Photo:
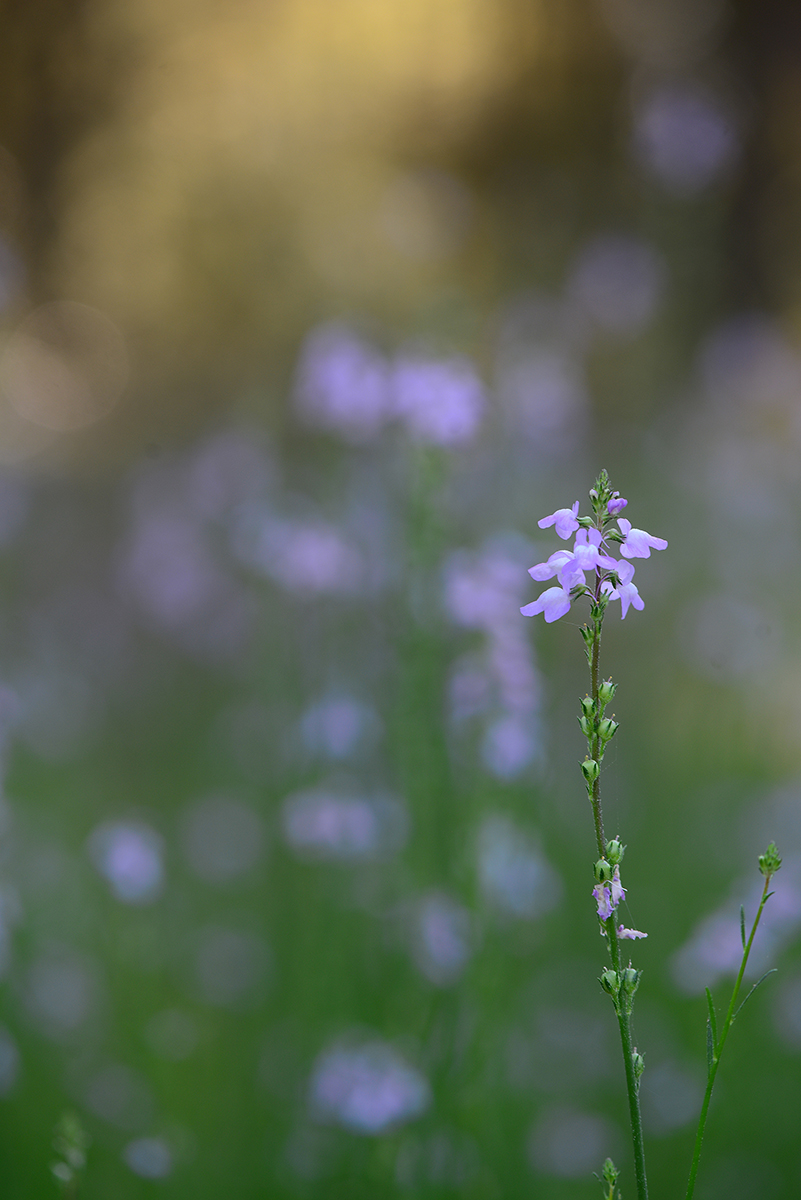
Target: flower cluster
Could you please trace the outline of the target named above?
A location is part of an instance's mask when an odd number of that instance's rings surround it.
[[[520,608],[525,617],[543,613],[546,622],[554,622],[569,611],[572,600],[582,595],[593,595],[596,604],[617,600],[621,601],[621,618],[625,618],[630,606],[642,611],[644,603],[633,580],[635,569],[630,560],[636,558],[650,558],[651,549],[661,550],[667,548],[667,541],[632,527],[631,522],[619,515],[628,503],[616,492],[600,494],[595,489],[591,494],[595,513],[594,518],[579,516],[579,501],[570,508],[561,508],[538,522],[540,529],[554,526],[558,536],[565,541],[575,534],[573,549],[564,548],[556,551],[545,561],[530,568],[529,573],[534,580],[543,581],[556,577],[558,584],[547,589],[535,601]],[[610,543],[620,544],[621,561],[610,556]],[[595,586],[588,589],[586,578],[587,572],[595,572]],[[614,520],[618,529],[611,527]]]

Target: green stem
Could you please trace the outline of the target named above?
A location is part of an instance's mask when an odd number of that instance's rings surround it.
[[[593,782],[590,798],[593,814],[599,859],[606,856],[606,843],[604,831],[600,795],[600,777]],[[596,620],[594,624],[594,635],[590,665],[591,675],[591,694],[598,713],[599,697],[600,672],[599,668],[602,621]],[[601,750],[600,737],[596,731],[591,743],[591,756],[596,762],[600,761],[599,757]],[[600,591],[598,585],[595,591]]]
[[[648,1194],[645,1160],[642,1120],[639,1102],[639,1091],[634,1062],[634,1049],[631,1028],[631,997],[626,996],[621,990],[616,1006],[624,1063],[634,1155],[635,1175],[638,1200],[647,1200]],[[616,927],[616,917],[614,913],[606,924],[609,937],[610,953],[614,970],[621,981],[622,969],[619,940]]]
[[[634,1062],[634,1051],[631,1027],[631,996],[624,995],[621,989],[616,1006],[624,1065],[634,1155],[635,1175],[638,1200],[647,1200],[648,1195],[642,1122],[638,1092],[638,1083]],[[594,635],[590,660],[591,688],[597,718],[601,715],[599,691],[600,681],[600,648],[603,617],[594,619]],[[595,778],[590,794],[599,858],[606,856],[606,842],[604,833],[600,792],[600,778]],[[615,913],[606,923],[612,964],[619,980],[622,980],[620,950]],[[590,744],[592,758],[599,763],[602,755],[601,739],[596,729]],[[599,601],[601,593],[601,570],[596,573],[595,601]]]
[[[699,1163],[707,1116],[721,1055],[734,1019],[736,1005],[755,934],[765,905],[769,896],[768,889],[771,876],[766,873],[764,888],[758,909],[743,955],[719,1041],[713,1048],[713,1053],[708,1072],[708,1079],[700,1115],[685,1200],[692,1200]]]

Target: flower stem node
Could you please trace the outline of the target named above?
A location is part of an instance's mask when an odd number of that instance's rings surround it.
[[[586,758],[581,764],[581,769],[588,787],[592,787],[599,777],[600,773],[600,768],[598,762],[590,758]]]
[[[781,867],[782,860],[778,853],[775,843],[771,842],[763,855],[760,855],[758,860],[760,872],[768,879]]]

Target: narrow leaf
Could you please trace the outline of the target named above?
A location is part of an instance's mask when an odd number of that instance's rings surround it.
[[[741,938],[743,949],[746,947],[746,940],[745,919],[744,908],[741,904],[740,909],[740,926]]]
[[[764,980],[771,974],[777,972],[778,968],[772,968],[764,973],[754,984],[736,1011],[732,1019],[733,1021],[737,1017],[747,1002]]]
[[[710,989],[708,987],[705,989],[708,1009],[708,1027],[711,1031],[713,1048],[715,1054],[717,1054],[718,1041],[716,1019],[713,1001]]]
[[[707,1059],[708,1073],[711,1073],[714,1061],[715,1053],[714,1037],[711,1023],[708,1019],[707,1024]]]

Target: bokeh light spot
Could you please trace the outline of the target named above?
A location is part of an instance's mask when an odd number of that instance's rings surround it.
[[[128,379],[128,356],[122,335],[112,321],[98,310],[70,301],[59,301],[44,305],[25,318],[11,335],[0,358],[0,388],[19,415],[37,425],[61,432],[79,428],[106,416],[121,396]]]

